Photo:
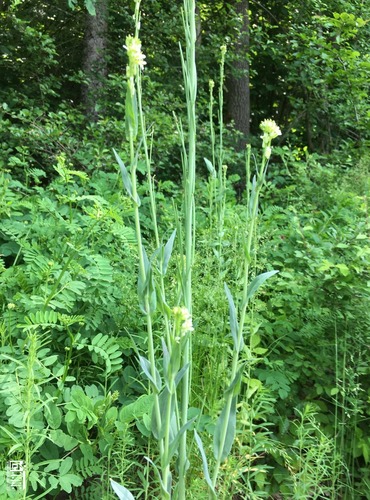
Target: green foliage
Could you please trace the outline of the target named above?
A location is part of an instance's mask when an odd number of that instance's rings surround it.
[[[90,15],[94,16],[96,13],[95,8],[95,4],[96,0],[84,0],[85,7],[89,13]],[[68,0],[68,4],[71,9],[75,9],[78,2],[78,0]]]
[[[239,26],[232,1],[199,2],[197,51],[199,106],[197,113],[197,170],[193,282],[192,387],[188,412],[179,426],[173,395],[191,368],[176,365],[181,348],[181,327],[168,328],[175,324],[169,304],[182,303],[185,266],[183,249],[179,133],[188,133],[184,112],[178,41],[182,38],[179,6],[161,0],[143,3],[142,41],[148,64],[142,76],[146,135],[153,178],[149,177],[142,143],[132,163],[126,133],[123,35],[134,32],[130,6],[111,0],[107,77],[96,123],[88,123],[79,108],[81,87],[86,84],[81,59],[86,10],[93,15],[94,1],[59,0],[51,3],[13,1],[1,12],[0,109],[0,406],[0,498],[15,497],[6,486],[6,460],[26,461],[28,498],[56,497],[63,493],[83,499],[114,498],[110,478],[140,498],[159,498],[164,489],[145,456],[160,464],[150,435],[167,436],[169,447],[162,468],[175,465],[177,443],[189,430],[187,442],[194,467],[188,471],[187,498],[199,499],[216,492],[220,498],[248,498],[367,497],[370,482],[369,387],[369,276],[368,213],[369,169],[368,56],[369,10],[366,2],[310,1],[300,5],[270,1],[261,4],[250,2],[250,64],[253,143],[259,141],[256,127],[263,115],[279,116],[286,125],[280,146],[273,149],[263,189],[257,227],[251,234],[252,250],[246,252],[247,224],[255,184],[244,171],[242,154],[234,151],[236,137],[227,126],[223,131],[221,94],[214,100],[222,123],[209,125],[208,78],[218,79],[219,46],[227,40],[226,74],[233,65]],[[139,199],[145,276],[139,283],[141,309],[152,314],[153,360],[141,357],[149,342],[137,295],[137,240],[131,219]],[[156,423],[154,393],[149,394],[140,370],[160,393],[158,410],[165,425]],[[150,186],[155,186],[154,200],[163,237],[156,241]],[[113,146],[124,161],[126,197],[112,151]],[[242,298],[243,260],[250,259],[250,284]],[[129,175],[135,162],[139,181],[135,197]],[[213,483],[214,460],[224,461],[220,467],[217,489]],[[253,298],[241,332],[240,309]],[[236,351],[240,357],[232,378],[231,360]],[[223,150],[216,142],[224,133]],[[162,336],[171,348],[163,349]]]
[[[137,325],[137,318],[131,314],[128,302],[123,302],[122,293],[131,286],[131,277],[125,275],[123,261],[131,269],[135,263],[130,249],[135,240],[132,230],[126,227],[124,220],[130,210],[128,201],[120,198],[116,209],[98,193],[109,184],[117,182],[116,175],[99,173],[92,178],[90,194],[86,189],[87,174],[69,169],[61,156],[57,166],[59,176],[46,187],[26,187],[7,174],[2,173],[2,219],[0,233],[1,251],[5,258],[0,281],[1,318],[0,376],[1,382],[0,405],[7,420],[0,430],[1,456],[25,459],[27,466],[27,483],[33,492],[63,490],[69,493],[86,479],[104,473],[98,461],[114,443],[118,413],[115,402],[119,394],[109,392],[111,386],[119,381],[124,356],[131,354],[133,343],[123,332],[131,320]],[[113,240],[119,247],[118,252],[110,250]],[[65,452],[72,454],[67,461],[62,459]]]

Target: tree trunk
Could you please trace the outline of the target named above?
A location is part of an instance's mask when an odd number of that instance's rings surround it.
[[[99,98],[101,97],[104,81],[107,75],[106,47],[107,45],[108,19],[108,0],[96,0],[95,7],[96,15],[93,16],[88,13],[86,15],[85,50],[83,65],[84,72],[88,80],[87,84],[83,86],[82,95],[84,105],[87,118],[96,122],[103,110],[98,104]]]
[[[234,45],[234,55],[235,59],[232,63],[232,69],[226,80],[227,94],[226,102],[227,104],[227,115],[228,119],[234,122],[235,127],[242,135],[236,146],[240,150],[245,148],[250,131],[250,99],[249,76],[249,62],[248,58],[249,48],[249,15],[248,10],[249,4],[248,0],[233,0],[233,7],[236,14],[240,19],[240,27],[238,35]]]

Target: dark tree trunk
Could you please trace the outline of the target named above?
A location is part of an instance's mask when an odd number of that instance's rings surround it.
[[[86,14],[85,50],[83,66],[85,75],[88,79],[88,83],[83,87],[82,94],[84,104],[87,118],[93,121],[97,121],[99,115],[104,110],[98,108],[99,97],[101,97],[105,77],[107,76],[107,68],[106,53],[108,25],[108,0],[96,0],[95,6],[96,16]]]
[[[241,150],[245,147],[250,131],[250,98],[249,75],[249,62],[248,58],[249,48],[249,17],[248,10],[249,4],[248,0],[233,0],[233,7],[235,12],[240,19],[240,27],[238,37],[235,41],[234,48],[234,53],[235,61],[233,61],[231,70],[226,80],[227,94],[226,102],[227,106],[227,115],[228,119],[234,122],[236,129],[242,133],[242,138],[238,141],[237,148]]]

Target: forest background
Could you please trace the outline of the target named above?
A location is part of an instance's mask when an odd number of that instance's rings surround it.
[[[220,466],[216,488],[219,498],[368,498],[370,489],[369,230],[368,212],[369,176],[370,5],[364,1],[210,1],[196,1],[196,55],[197,73],[195,218],[192,308],[193,325],[187,438],[191,465],[186,477],[187,499],[208,498],[211,488],[202,452],[217,463],[213,441],[228,392],[238,390],[234,444]],[[135,1],[109,0],[1,1],[0,6],[0,273],[0,498],[19,498],[19,491],[9,488],[8,460],[24,461],[26,486],[22,498],[115,499],[109,478],[128,488],[136,498],[167,498],[150,460],[164,467],[152,422],[154,366],[141,361],[148,348],[146,319],[137,297],[139,262],[134,197],[117,155],[129,166],[133,164],[128,134],[126,37],[135,33]],[[175,306],[182,306],[183,245],[182,223],[186,216],[183,137],[191,134],[179,45],[185,46],[181,1],[142,0],[140,36],[146,63],[140,77],[149,156],[139,141],[136,157],[141,232],[149,257],[147,269],[161,277],[160,253],[165,256],[169,310],[156,284],[151,292],[161,304],[152,315],[156,359],[166,358],[160,333]],[[233,301],[223,288],[226,281],[237,303],[240,299],[241,272],[254,185],[253,174],[262,157],[269,160],[260,196],[259,217],[253,232],[253,256],[250,266],[250,278],[277,271],[253,296],[245,323],[246,344],[239,354],[239,380],[230,380],[233,351]],[[261,147],[260,123],[267,118],[275,120],[282,132],[274,141],[270,157]],[[194,442],[193,428],[202,436],[202,446]],[[178,472],[173,454],[171,469]]]

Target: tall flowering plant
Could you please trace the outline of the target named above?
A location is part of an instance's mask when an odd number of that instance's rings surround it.
[[[177,498],[186,500],[185,477],[188,466],[186,433],[195,420],[188,421],[188,411],[190,388],[192,319],[191,315],[192,305],[191,281],[194,247],[194,210],[196,125],[195,110],[196,91],[195,42],[195,0],[184,0],[183,16],[186,39],[186,51],[182,58],[188,107],[188,135],[181,133],[184,163],[184,240],[183,244],[184,264],[181,274],[181,294],[178,299],[180,304],[172,308],[167,305],[165,279],[176,236],[175,230],[166,244],[161,244],[157,222],[153,179],[151,175],[144,114],[142,108],[141,73],[146,63],[139,37],[140,16],[139,12],[140,0],[136,0],[135,5],[136,35],[125,38],[128,61],[126,70],[127,88],[125,108],[126,132],[130,148],[130,163],[128,168],[115,150],[114,153],[121,170],[123,182],[127,193],[133,202],[139,264],[138,291],[140,309],[146,318],[147,332],[147,356],[138,355],[141,368],[148,381],[153,394],[152,433],[158,444],[160,463],[156,464],[147,458],[156,471],[160,486],[161,498],[170,499],[175,490]],[[155,240],[158,247],[150,259],[143,244],[140,218],[140,199],[138,195],[136,170],[139,156],[144,156],[146,162]],[[164,330],[161,340],[162,359],[158,358],[158,350],[153,331],[153,317],[158,312],[162,313]],[[129,499],[133,498],[130,492],[123,486],[112,481],[112,486],[118,496]],[[177,486],[173,484],[171,465],[174,454],[178,455],[178,472]]]
[[[129,168],[125,165],[118,153],[114,152],[121,171],[125,189],[133,204],[138,253],[138,291],[139,307],[146,319],[147,333],[147,355],[138,354],[138,360],[143,373],[147,379],[153,396],[151,431],[158,444],[159,462],[155,463],[147,458],[156,472],[162,499],[186,500],[186,476],[189,466],[187,434],[196,419],[187,419],[191,392],[192,351],[191,345],[194,330],[192,318],[193,301],[192,292],[192,276],[195,241],[195,204],[194,199],[196,168],[196,112],[197,78],[195,60],[196,33],[194,0],[183,0],[183,18],[186,43],[186,51],[181,53],[187,105],[187,133],[185,134],[180,121],[179,128],[183,158],[184,208],[182,233],[184,238],[178,242],[183,256],[180,273],[181,291],[177,298],[178,304],[171,308],[166,297],[166,276],[176,237],[176,230],[165,244],[161,243],[157,222],[154,187],[151,174],[144,114],[142,108],[141,73],[146,63],[139,37],[140,16],[139,12],[140,0],[135,0],[135,12],[136,28],[135,35],[125,38],[128,61],[126,70],[127,86],[125,115],[126,121],[126,133],[130,148]],[[204,473],[211,498],[216,498],[217,483],[220,467],[230,453],[236,430],[236,411],[242,373],[244,368],[240,354],[245,344],[244,329],[249,302],[260,286],[277,271],[269,271],[250,280],[250,266],[254,250],[252,236],[256,227],[259,196],[265,179],[266,171],[271,152],[271,141],[281,133],[274,121],[266,120],[261,123],[262,137],[262,157],[261,164],[248,187],[248,225],[244,246],[244,279],[241,302],[237,308],[228,285],[223,285],[229,306],[230,329],[233,343],[233,351],[230,370],[230,383],[225,392],[222,409],[215,426],[213,445],[214,460],[211,474],[201,438],[195,430],[195,439],[202,457]],[[140,199],[138,194],[136,174],[138,159],[143,156],[146,164],[156,249],[150,259],[143,243],[140,218]],[[153,331],[153,320],[159,313],[163,319],[163,333],[158,343]],[[123,486],[111,480],[114,490],[121,499],[131,500],[135,497]],[[225,179],[222,170],[222,143],[219,154],[220,187]],[[247,151],[247,177],[250,178],[250,147]],[[177,458],[176,480],[174,480],[172,464],[175,454]],[[221,77],[223,82],[223,64],[226,50],[223,46]],[[219,219],[223,221],[223,210],[221,206]]]

